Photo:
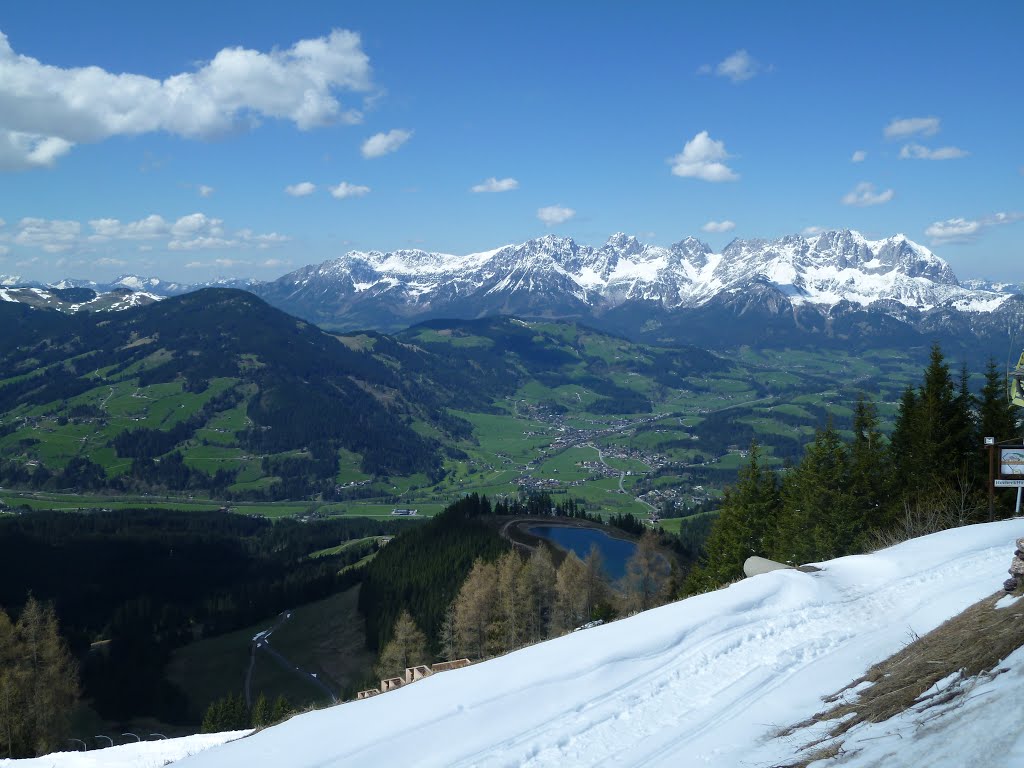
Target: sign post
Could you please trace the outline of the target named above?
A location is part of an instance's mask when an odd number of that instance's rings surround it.
[[[984,439],[985,446],[987,446],[989,454],[989,487],[988,491],[989,501],[989,522],[994,521],[994,466],[995,444],[995,437],[986,436]]]

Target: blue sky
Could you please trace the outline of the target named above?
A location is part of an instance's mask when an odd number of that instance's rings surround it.
[[[854,228],[873,238],[903,232],[949,261],[959,276],[1024,281],[1024,45],[1024,3],[1002,2],[968,5],[870,3],[464,2],[92,3],[35,1],[0,8],[0,273],[45,280],[71,276],[105,279],[127,272],[195,282],[221,275],[267,278],[356,249],[419,248],[454,253],[484,250],[551,232],[596,245],[618,230],[664,246],[694,234],[719,249],[735,237],[771,237],[823,228]]]

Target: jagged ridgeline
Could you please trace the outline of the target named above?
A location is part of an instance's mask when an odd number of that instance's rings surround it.
[[[446,458],[464,458],[461,447],[474,440],[472,425],[448,410],[486,412],[530,379],[552,388],[571,382],[595,393],[591,413],[651,413],[650,397],[613,381],[612,373],[643,375],[666,387],[679,386],[684,377],[724,368],[726,361],[696,348],[658,349],[629,344],[570,323],[525,323],[509,318],[427,323],[393,337],[374,332],[334,335],[273,308],[251,294],[234,289],[207,289],[122,312],[63,314],[11,303],[0,305],[0,323],[11,331],[0,338],[0,485],[51,489],[149,491],[157,489],[203,491],[223,498],[278,499],[336,495],[347,480],[378,480],[392,475],[422,477],[421,485],[439,481]]]

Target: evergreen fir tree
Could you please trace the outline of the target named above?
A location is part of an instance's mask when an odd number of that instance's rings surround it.
[[[272,717],[273,713],[269,702],[264,693],[261,691],[253,706],[251,716],[251,725],[255,728],[261,728],[266,727],[272,724]]]
[[[1010,440],[1019,437],[1019,409],[1010,402],[1006,389],[1006,382],[994,359],[989,357],[984,375],[985,383],[981,390],[978,408],[979,416],[979,432],[981,437],[994,436],[997,442]]]
[[[752,555],[768,555],[781,505],[778,485],[774,474],[764,468],[761,463],[761,451],[755,441],[751,446],[747,465],[740,470],[736,484],[726,489],[719,515],[713,525],[705,546],[705,553],[700,564],[691,571],[684,588],[690,594],[707,590],[741,577],[744,561]]]
[[[782,491],[783,507],[779,520],[775,549],[776,559],[795,564],[836,557],[850,552],[863,524],[855,515],[849,488],[849,461],[847,449],[830,420],[826,427],[818,431],[815,441],[808,447],[802,460],[784,479]]]
[[[863,536],[867,531],[887,528],[891,523],[891,506],[888,502],[889,490],[891,479],[887,470],[887,453],[884,439],[878,427],[877,410],[873,402],[860,395],[855,406],[853,421],[853,439],[849,449],[849,484],[853,513],[861,522],[861,538],[858,544],[863,544]]]
[[[283,695],[279,695],[276,700],[273,708],[272,719],[273,724],[279,723],[290,717],[294,711],[289,701]]]
[[[223,718],[223,699],[218,699],[209,704],[204,714],[201,726],[201,733],[215,733],[222,730],[221,725]]]

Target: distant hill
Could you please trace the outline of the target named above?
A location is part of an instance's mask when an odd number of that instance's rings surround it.
[[[10,332],[0,338],[0,351],[6,364],[0,384],[0,483],[51,489],[193,490],[255,499],[331,497],[345,487],[374,484],[390,475],[422,477],[422,483],[436,483],[444,474],[443,459],[463,455],[459,446],[473,440],[473,426],[448,410],[492,412],[497,401],[533,379],[551,388],[570,383],[588,388],[599,398],[590,408],[597,413],[651,413],[652,401],[640,391],[615,382],[613,374],[645,376],[666,386],[680,387],[685,377],[728,367],[723,359],[694,348],[668,350],[637,346],[574,324],[528,324],[509,318],[426,323],[394,337],[375,332],[335,336],[271,307],[250,292],[212,287],[120,313],[67,314],[32,309],[17,303],[0,304],[0,321]]]
[[[370,476],[387,474],[441,476],[442,444],[450,431],[460,426],[443,415],[444,404],[459,393],[452,364],[378,336],[358,340],[338,338],[276,310],[248,292],[228,289],[206,289],[117,314],[64,314],[35,311],[18,304],[0,304],[0,322],[8,331],[0,341],[5,367],[0,386],[0,459],[6,459],[7,484],[29,481],[43,486],[47,474],[72,466],[72,475],[54,482],[60,487],[103,484],[96,474],[122,478],[124,486],[184,489],[239,486],[239,472],[225,460],[219,477],[183,460],[182,452],[226,459],[254,453],[264,457],[250,473],[249,488],[294,497],[332,490],[339,468],[339,450],[352,457],[353,469]],[[435,371],[442,385],[429,378]]]

